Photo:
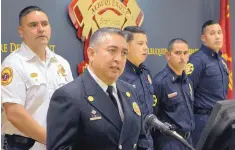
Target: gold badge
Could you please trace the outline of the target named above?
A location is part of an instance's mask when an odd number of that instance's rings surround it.
[[[194,70],[194,65],[192,63],[188,63],[185,68],[185,73],[188,75],[192,74],[192,73]]]
[[[132,102],[134,103],[131,105],[133,105],[133,109],[135,113],[139,116],[141,116],[141,112],[139,107],[137,103],[136,102]]]
[[[94,97],[92,96],[88,96],[88,99],[90,102],[94,101]]]
[[[151,85],[152,83],[152,81],[150,75],[148,73],[148,80]]]
[[[11,83],[13,78],[13,70],[9,67],[7,67],[3,69],[1,73],[1,83],[4,87],[5,86]]]
[[[58,65],[58,69],[57,73],[63,76],[66,76],[64,67],[60,64]]]
[[[39,75],[36,73],[32,73],[29,75],[33,78],[37,77]]]
[[[126,96],[129,97],[132,95],[128,92],[126,92]]]
[[[156,96],[157,95],[153,95],[153,100],[154,98],[153,105],[154,106],[156,106],[158,100]]]

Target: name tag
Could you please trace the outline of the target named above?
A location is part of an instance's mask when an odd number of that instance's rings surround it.
[[[173,98],[173,97],[177,96],[177,92],[173,92],[175,93],[168,94],[168,98]]]
[[[90,118],[91,121],[103,119],[102,118],[101,116],[98,116]]]

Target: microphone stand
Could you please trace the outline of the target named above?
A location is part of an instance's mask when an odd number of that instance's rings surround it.
[[[168,123],[167,122],[163,123],[157,119],[158,118],[154,115],[152,114],[146,117],[148,118],[145,121],[146,126],[147,124],[147,129],[150,131],[153,127],[154,129],[156,128],[162,132],[162,133],[166,133],[166,134],[170,135],[178,140],[186,146],[191,150],[195,150],[185,139],[174,130],[173,129],[172,125],[171,125]],[[151,117],[151,121],[155,120],[155,118],[157,123],[158,121],[158,125],[154,125],[150,123],[149,124],[149,120]]]
[[[172,136],[181,142],[191,150],[195,150],[186,140],[175,131],[174,130],[170,130],[173,132],[169,132],[167,131],[166,133]]]

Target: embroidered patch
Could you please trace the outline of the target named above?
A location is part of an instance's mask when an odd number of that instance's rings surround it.
[[[3,69],[1,73],[1,83],[4,87],[5,86],[11,83],[13,78],[13,70],[9,67],[7,67]]]
[[[153,100],[154,98],[153,102],[153,106],[157,106],[156,105],[158,101],[157,97],[155,96],[157,95],[153,95]]]
[[[192,73],[194,70],[194,65],[192,63],[188,63],[185,68],[185,73],[188,75],[192,74]]]

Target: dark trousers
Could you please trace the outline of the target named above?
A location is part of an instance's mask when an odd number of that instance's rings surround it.
[[[195,128],[192,133],[192,134],[193,147],[197,148],[196,147],[200,139],[202,133],[204,129],[209,118],[209,115],[205,114],[194,114],[195,118]]]
[[[175,138],[171,136],[165,135],[164,135],[161,133],[157,131],[157,134],[155,131],[156,135],[155,133],[153,137],[154,145],[154,150],[190,150],[190,149],[178,140]],[[186,139],[189,144],[192,145],[192,139],[190,135],[187,139]]]
[[[25,137],[17,135],[5,135],[2,147],[3,150],[29,150],[34,144],[35,142],[36,141],[30,138]]]

